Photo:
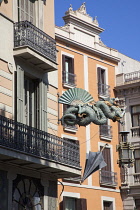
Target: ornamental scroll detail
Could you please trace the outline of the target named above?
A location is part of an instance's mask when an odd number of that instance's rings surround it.
[[[119,123],[123,124],[122,118],[125,114],[125,110],[120,107],[118,101],[120,100],[117,98],[102,98],[102,100],[95,102],[93,98],[90,93],[87,92],[87,91],[80,88],[73,88],[64,92],[60,98],[59,99],[59,103],[65,104],[70,106],[65,112],[62,117],[61,121],[63,126],[64,124],[71,125],[75,125],[77,124],[80,126],[86,126],[90,124],[91,123],[93,123],[97,125],[102,125],[106,123],[108,118],[109,119],[110,119],[114,122],[118,121]]]

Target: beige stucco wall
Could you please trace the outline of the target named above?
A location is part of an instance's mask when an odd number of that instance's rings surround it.
[[[44,31],[49,35],[54,38],[55,37],[54,32],[54,0],[46,0],[46,5],[44,5]]]

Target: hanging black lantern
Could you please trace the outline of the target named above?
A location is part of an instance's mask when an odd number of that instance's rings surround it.
[[[133,154],[134,149],[131,143],[129,141],[128,143],[127,135],[130,133],[127,131],[122,131],[120,132],[122,139],[122,140],[118,146],[117,144],[117,150],[119,153],[119,160],[116,162],[121,166],[125,165],[123,164],[129,164],[127,165],[132,166],[134,161]]]

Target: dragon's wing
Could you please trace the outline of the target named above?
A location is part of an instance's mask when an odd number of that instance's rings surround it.
[[[62,95],[59,99],[59,103],[71,105],[77,105],[82,104],[80,105],[86,104],[95,100],[93,98],[86,90],[79,88],[72,88],[68,90],[63,93]]]

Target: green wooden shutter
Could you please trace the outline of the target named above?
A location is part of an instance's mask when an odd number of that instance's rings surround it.
[[[24,121],[24,111],[25,113],[24,108],[24,72],[22,68],[18,65],[17,68],[17,121],[23,123]]]
[[[40,114],[39,119],[40,129],[44,131],[47,131],[47,86],[46,82],[41,80],[39,86],[39,110],[40,108],[39,112]]]

